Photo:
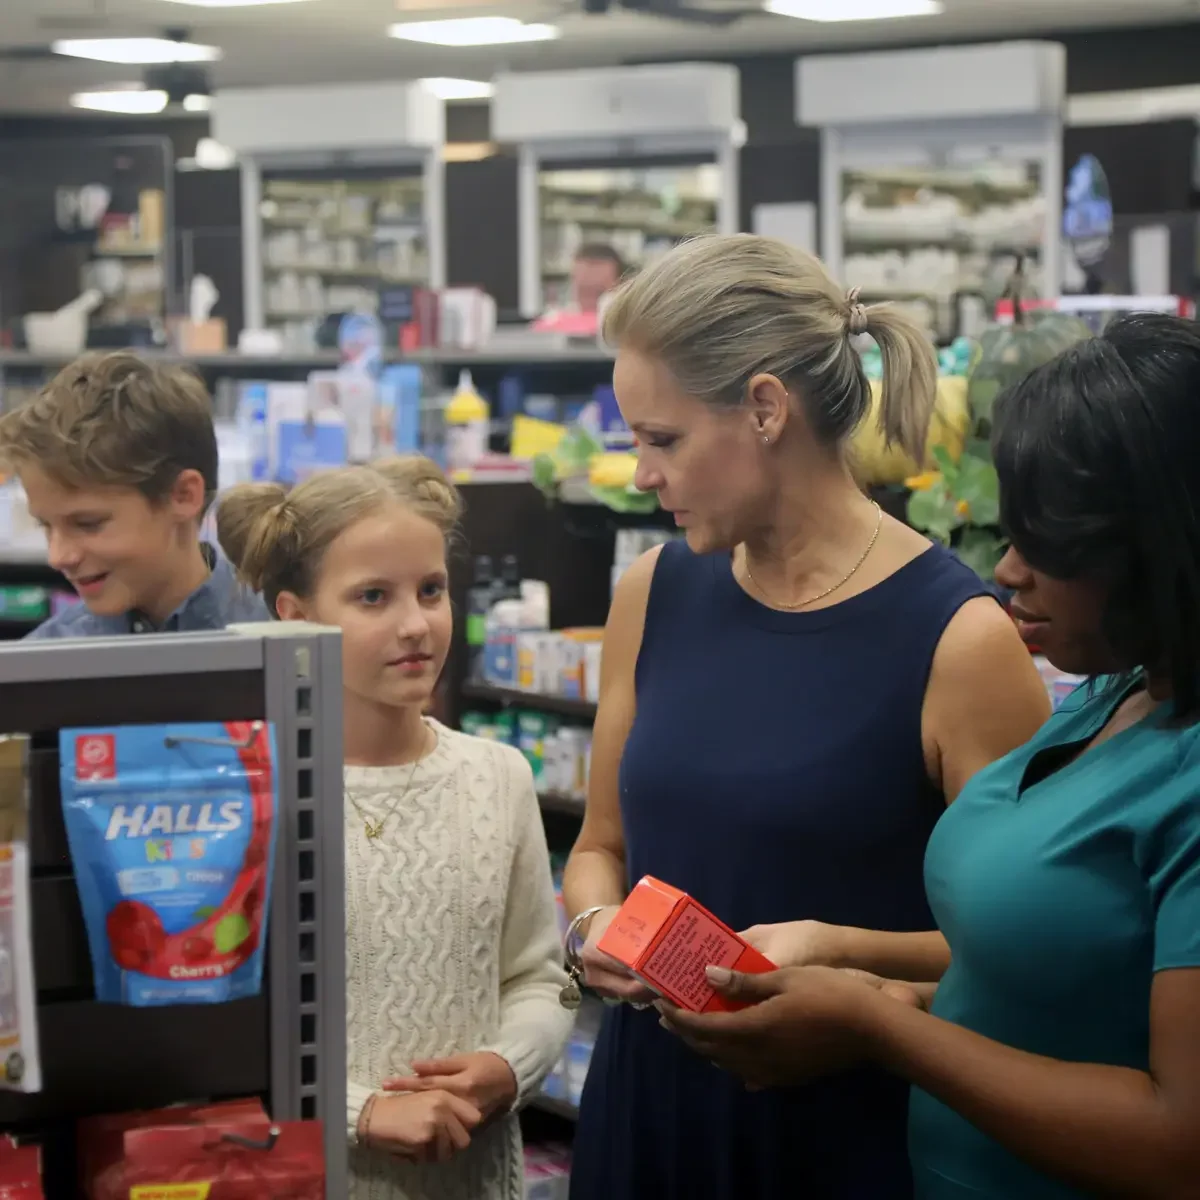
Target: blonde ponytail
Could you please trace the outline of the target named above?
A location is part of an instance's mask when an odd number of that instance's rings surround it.
[[[880,344],[885,381],[881,420],[884,437],[923,457],[925,436],[936,393],[936,360],[932,344],[905,313],[889,306],[860,305],[856,289],[845,294],[816,257],[780,241],[749,234],[700,236],[677,246],[621,285],[606,310],[603,335],[613,346],[626,345],[664,363],[684,392],[713,406],[728,407],[744,404],[746,383],[757,373],[773,374],[801,400],[815,437],[827,446],[842,448],[870,410],[869,386],[851,336],[865,331]]]
[[[879,411],[879,428],[887,445],[896,444],[916,463],[924,462],[927,434],[936,403],[937,389],[937,357],[931,341],[909,314],[891,305],[866,306],[865,332],[879,345],[882,361],[882,393]]]

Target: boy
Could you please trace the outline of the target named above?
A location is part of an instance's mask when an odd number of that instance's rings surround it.
[[[84,603],[55,615],[27,636],[37,638],[219,629],[231,623],[268,619],[261,599],[238,584],[230,564],[199,538],[200,523],[217,490],[218,453],[210,399],[201,381],[181,368],[148,362],[127,351],[84,357],[62,370],[32,401],[0,418],[0,459],[20,478],[31,513],[47,533],[49,563],[72,583]]]

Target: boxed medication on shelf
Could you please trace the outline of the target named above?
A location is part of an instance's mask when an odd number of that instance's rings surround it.
[[[646,875],[635,886],[599,941],[599,949],[624,965],[655,992],[678,1007],[696,1012],[728,1011],[738,1007],[717,994],[708,983],[705,972],[708,966],[722,966],[745,973],[766,973],[776,970],[775,965],[682,891]]]
[[[20,1145],[10,1136],[0,1137],[0,1200],[43,1200],[44,1194],[42,1183],[42,1156],[40,1147],[32,1144]]]
[[[502,599],[491,605],[485,617],[485,640],[482,659],[484,679],[495,685],[514,688],[518,686],[519,641],[523,634],[546,632],[549,625],[549,590],[545,582],[521,579],[519,596]]]
[[[509,710],[494,714],[467,712],[462,715],[461,728],[464,733],[502,742],[520,749],[530,763],[538,792],[581,798],[585,795],[590,763],[592,737],[590,729],[561,723],[558,717],[533,709]]]
[[[520,628],[510,624],[517,610],[508,611],[501,606],[518,603],[505,601],[493,608],[503,610],[489,617],[484,673],[489,682],[533,693],[596,702],[599,692],[599,671],[603,630],[599,628],[583,628],[559,630]]]
[[[1084,676],[1077,675],[1062,671],[1050,663],[1044,656],[1036,655],[1034,661],[1050,696],[1052,705],[1056,709],[1086,680]]]
[[[665,529],[621,529],[617,531],[611,578],[611,586],[614,591],[623,574],[633,562],[648,550],[672,540],[676,540],[682,536],[678,531],[671,530]]]
[[[567,1147],[555,1145],[533,1145],[525,1147],[524,1200],[568,1200],[569,1184],[571,1154]]]

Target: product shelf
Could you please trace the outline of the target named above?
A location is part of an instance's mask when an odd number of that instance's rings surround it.
[[[274,1120],[322,1119],[328,1200],[344,1200],[347,1188],[344,1120],[346,1084],[340,634],[319,626],[278,623],[244,626],[218,633],[22,643],[0,649],[0,730],[32,734],[29,821],[33,938],[44,1090],[37,1094],[0,1093],[0,1126],[73,1120],[91,1113],[155,1107],[187,1099],[262,1094]],[[269,934],[262,995],[224,1005],[135,1008],[94,1002],[88,945],[68,852],[58,789],[57,729],[77,725],[266,719],[275,726],[280,805]],[[46,1167],[61,1168],[52,1154]]]
[[[416,350],[404,353],[389,352],[383,356],[387,363],[413,363],[432,366],[511,365],[604,365],[612,362],[613,352],[594,342],[532,337],[513,344],[504,343],[472,349],[434,348]],[[338,366],[340,355],[333,351],[299,355],[258,356],[235,353],[185,356],[154,348],[138,349],[136,353],[151,360],[187,364],[199,370],[224,370],[232,373],[291,368],[301,369]],[[16,350],[0,350],[0,370],[47,371],[65,366],[74,355],[44,355]]]
[[[555,791],[538,791],[539,806],[544,810],[579,816],[584,814],[586,806],[586,800],[582,797]]]
[[[569,1101],[554,1097],[539,1094],[531,1099],[529,1103],[531,1107],[554,1115],[570,1121],[576,1121],[578,1117],[578,1108]]]
[[[590,720],[595,718],[597,706],[592,702],[495,686],[483,683],[469,682],[463,684],[462,695],[470,699],[509,706],[522,706],[548,712]]]

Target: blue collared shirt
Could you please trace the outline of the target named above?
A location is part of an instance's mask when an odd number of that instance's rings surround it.
[[[204,549],[211,566],[210,575],[158,628],[142,613],[132,612],[116,616],[94,614],[82,603],[60,612],[43,623],[25,637],[32,639],[92,637],[163,632],[194,632],[224,629],[229,624],[266,621],[270,617],[261,597],[240,583],[230,562],[205,544]]]

